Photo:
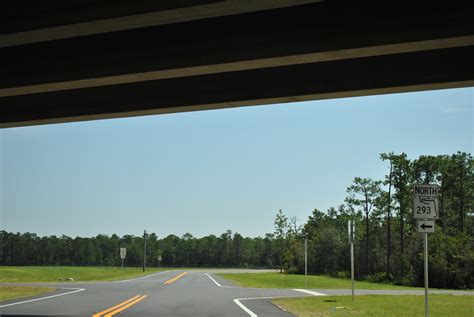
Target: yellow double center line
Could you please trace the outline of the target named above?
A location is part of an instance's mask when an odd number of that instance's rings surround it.
[[[164,284],[168,285],[173,283],[179,279],[187,274],[188,274],[188,272],[184,272],[164,282]]]
[[[137,295],[133,297],[114,306],[98,313],[95,314],[91,317],[110,317],[134,305],[142,300],[148,296],[146,295]]]
[[[133,297],[116,305],[105,310],[97,313],[92,316],[93,317],[109,317],[113,316],[126,309],[136,304],[148,296],[146,295],[137,295]],[[164,284],[169,285],[175,282],[179,279],[188,274],[188,272],[184,272],[164,282]]]

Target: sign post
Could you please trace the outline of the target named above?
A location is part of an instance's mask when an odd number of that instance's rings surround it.
[[[122,270],[124,266],[124,260],[126,256],[126,248],[120,248],[120,255],[122,263]]]
[[[146,240],[147,232],[148,231],[144,230],[143,238],[144,242],[143,259],[143,272],[145,272],[146,266]]]
[[[424,235],[424,274],[425,294],[425,317],[429,317],[429,309],[428,290],[428,241],[428,233],[425,232]]]
[[[158,255],[158,267],[161,267],[162,256],[160,255]]]
[[[305,266],[305,288],[307,288],[307,238],[305,238],[304,243],[304,250]]]
[[[429,317],[429,304],[428,289],[429,285],[428,272],[428,233],[434,232],[434,220],[439,218],[439,203],[438,199],[439,189],[438,185],[428,184],[413,184],[413,207],[414,217],[417,221],[417,232],[424,234],[424,273],[425,295],[425,316]]]
[[[349,220],[348,223],[348,234],[350,246],[351,267],[351,274],[352,290],[351,295],[352,293],[352,300],[354,303],[354,298],[355,294],[354,289],[354,252],[355,224],[353,220]]]

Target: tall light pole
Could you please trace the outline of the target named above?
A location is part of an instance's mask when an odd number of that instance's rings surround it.
[[[144,253],[143,260],[143,272],[145,272],[146,266],[146,237],[147,233],[145,229],[144,231],[144,236],[143,234],[144,242],[144,251],[143,255]]]

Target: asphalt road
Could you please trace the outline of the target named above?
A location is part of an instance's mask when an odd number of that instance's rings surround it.
[[[167,271],[136,279],[115,282],[52,284],[38,283],[25,285],[53,286],[59,289],[56,292],[34,298],[23,299],[0,303],[0,315],[5,316],[11,315],[72,316],[92,316],[97,313],[100,317],[109,315],[130,316],[227,316],[292,316],[272,304],[267,297],[290,296],[313,296],[306,293],[289,289],[259,289],[241,288],[233,286],[227,281],[217,276],[203,272],[190,271],[183,275],[184,271]],[[263,297],[263,300],[253,299]]]
[[[23,299],[0,303],[0,316],[90,316],[100,317],[119,316],[196,316],[231,316],[235,317],[276,316],[293,316],[281,310],[270,302],[271,298],[280,297],[319,296],[330,295],[349,295],[351,290],[303,290],[281,289],[256,289],[235,287],[228,281],[209,273],[196,271],[168,271],[154,274],[144,277],[130,280],[113,282],[53,284],[38,283],[25,285],[53,286],[57,288],[56,292],[34,298]],[[413,294],[423,294],[423,291],[358,291],[358,294]],[[464,292],[470,295],[474,292]]]

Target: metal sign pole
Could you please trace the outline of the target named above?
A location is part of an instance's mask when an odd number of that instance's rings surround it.
[[[424,274],[425,294],[425,317],[429,317],[429,311],[428,292],[428,243],[428,233],[424,233],[424,260]]]
[[[413,184],[413,213],[414,217],[417,221],[417,232],[424,234],[424,273],[425,295],[425,316],[429,317],[429,297],[428,290],[429,286],[428,271],[428,233],[434,232],[435,228],[435,219],[439,219],[439,193],[440,189],[438,185],[432,184]]]
[[[348,232],[350,247],[351,274],[352,292],[352,302],[354,302],[354,253],[354,221],[349,219],[348,224]]]
[[[307,238],[305,238],[304,248],[305,256],[304,254],[305,258],[305,288],[307,288]]]
[[[143,234],[144,240],[144,245],[143,262],[143,272],[145,272],[146,266],[146,235],[147,233],[145,229],[144,231],[144,236]]]
[[[124,267],[124,259],[122,257],[121,261],[122,259],[122,270]]]
[[[351,272],[352,290],[352,302],[354,302],[354,266],[354,246],[352,236],[351,234],[350,254],[351,252]]]

